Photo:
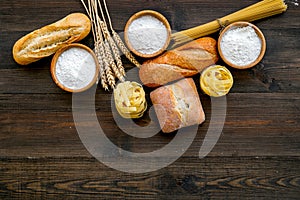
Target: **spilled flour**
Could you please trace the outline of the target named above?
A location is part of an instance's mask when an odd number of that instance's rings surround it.
[[[298,0],[294,0],[290,2],[296,6],[299,6],[299,4]]]

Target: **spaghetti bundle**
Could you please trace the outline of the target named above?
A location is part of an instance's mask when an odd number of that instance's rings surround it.
[[[173,46],[174,47],[182,44],[194,39],[217,32],[224,26],[237,21],[245,21],[250,22],[282,13],[287,10],[287,6],[283,0],[263,0],[259,2],[233,13],[216,20],[210,22],[193,28],[172,34]]]

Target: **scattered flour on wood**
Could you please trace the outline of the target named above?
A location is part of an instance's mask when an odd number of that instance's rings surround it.
[[[298,0],[293,0],[295,1],[290,2],[296,6],[299,6],[299,4]]]

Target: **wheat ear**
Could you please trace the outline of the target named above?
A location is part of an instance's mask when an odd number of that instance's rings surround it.
[[[121,51],[130,61],[132,63],[137,67],[138,67],[142,66],[140,64],[130,52],[125,45],[120,37],[115,31],[112,24],[111,19],[107,6],[106,0],[103,0],[104,8],[106,9],[104,9],[109,22],[110,27],[113,37],[114,40]],[[100,6],[102,14],[103,16],[103,10],[101,6],[100,4]]]
[[[118,34],[113,30],[112,29],[112,34],[115,41],[117,45],[125,56],[127,57],[127,59],[137,67],[140,68],[141,65],[130,52],[127,48]]]
[[[119,72],[122,76],[122,80],[120,79],[122,81],[124,81],[124,77],[126,76],[125,70],[121,59],[120,52],[112,37],[110,36],[109,35],[108,40],[109,42],[113,52]]]
[[[102,28],[101,27],[101,19],[99,18],[98,11],[98,7],[96,0],[92,3],[93,8],[94,6],[93,12],[94,10],[94,16],[97,33],[97,37],[99,44],[99,48],[101,57],[103,60],[104,66],[104,70],[106,77],[106,79],[110,87],[113,88],[115,87],[115,77],[113,72],[112,71],[113,65],[115,65],[111,55],[110,49],[108,48],[106,42],[104,41],[105,33],[104,33]],[[103,77],[104,79],[104,74]]]
[[[114,80],[112,80],[110,71],[108,67],[108,63],[103,47],[103,39],[101,31],[101,29],[99,29],[99,22],[97,18],[98,15],[97,10],[97,6],[96,2],[89,0],[87,5],[83,0],[81,0],[82,3],[91,20],[92,24],[92,31],[94,40],[95,52],[99,63],[100,69],[99,74],[101,82],[102,87],[106,90],[109,90],[108,84],[113,87],[114,87]],[[106,74],[108,73],[109,75]]]
[[[103,76],[106,75],[106,79],[110,87],[114,88],[115,86],[115,77],[111,69],[112,65],[112,62],[114,65],[113,59],[111,62],[111,59],[109,57],[110,52],[109,48],[107,51],[107,47],[108,48],[105,41],[104,42],[102,37],[101,36],[102,41],[100,41],[99,48],[100,55],[103,61],[104,65],[104,69],[105,75],[104,73]]]
[[[95,46],[95,52],[98,59],[100,68],[99,75],[99,76],[101,83],[102,86],[106,91],[109,90],[108,85],[107,78],[105,72],[105,65],[100,52],[98,51],[102,51],[99,49],[102,48],[98,43],[96,48]]]
[[[100,23],[101,29],[103,33],[106,40],[105,41],[105,48],[109,62],[109,64],[114,72],[115,76],[120,80],[123,81],[124,79],[124,78],[119,69],[119,67],[117,67],[114,61],[114,58],[112,54],[117,55],[118,57],[118,51],[116,52],[115,53],[113,47],[114,43],[110,43],[110,39],[111,37],[107,28],[106,24],[102,21]],[[118,60],[121,64],[121,67],[123,67],[122,64],[120,56],[119,56],[119,60],[116,59],[118,66]]]
[[[125,78],[124,77],[125,73],[120,56],[118,49],[115,48],[115,44],[113,40],[107,27],[107,25],[105,17],[100,1],[98,0],[98,4],[100,8],[100,11],[102,15],[102,21],[100,22],[100,26],[104,36],[105,40],[106,40],[105,43],[107,50],[109,49],[108,53],[107,51],[107,55],[109,58],[110,64],[113,70],[114,74],[117,78],[123,82],[124,82]],[[116,63],[115,62],[113,61],[116,61]],[[115,65],[116,64],[117,64],[117,66]]]
[[[123,80],[120,81],[125,81],[125,78],[124,78],[126,75],[124,67],[121,59],[120,52],[117,45],[111,35],[111,34],[108,34],[107,39],[108,39],[109,42],[113,52],[119,72],[123,77]],[[105,13],[108,19],[110,28],[112,32],[114,31],[111,20],[110,15],[108,10],[107,5],[105,0],[103,0],[104,7],[105,9],[102,8],[101,3],[100,6],[101,13],[105,23],[105,28],[107,31],[109,33],[109,32],[106,20],[105,19]],[[99,0],[98,1],[98,3],[100,3]]]

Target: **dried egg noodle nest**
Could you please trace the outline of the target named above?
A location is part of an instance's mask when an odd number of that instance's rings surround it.
[[[117,86],[114,90],[114,98],[116,106],[116,108],[121,116],[124,118],[140,118],[143,114],[147,108],[147,103],[145,97],[145,92],[142,86],[142,85],[139,84],[135,82],[126,81],[117,85]]]
[[[202,90],[208,95],[214,97],[219,97],[228,94],[233,84],[233,79],[232,75],[228,69],[226,67],[218,65],[214,65],[209,67],[202,72],[200,79],[200,85]]]

